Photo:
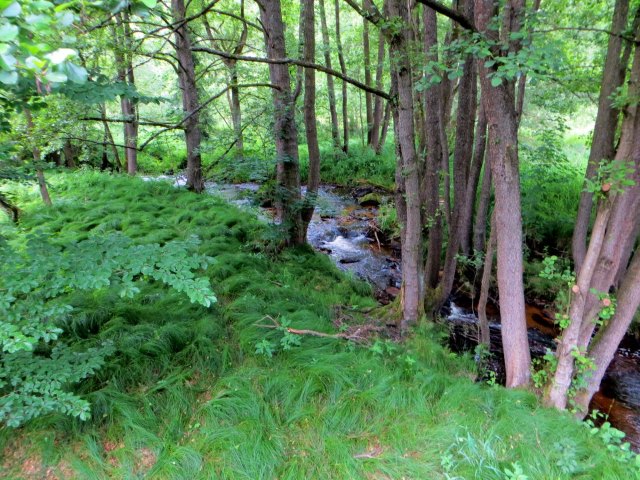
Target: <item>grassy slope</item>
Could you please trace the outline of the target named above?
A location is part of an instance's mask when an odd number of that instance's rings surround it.
[[[367,287],[340,274],[327,257],[307,251],[288,252],[273,258],[256,251],[254,247],[269,233],[248,215],[211,197],[192,194],[163,184],[91,173],[76,173],[53,179],[54,208],[44,209],[33,191],[23,193],[22,233],[44,228],[56,241],[63,242],[118,229],[141,242],[160,242],[196,233],[203,241],[200,250],[218,259],[207,271],[221,302],[209,310],[190,305],[183,297],[151,285],[133,300],[123,300],[107,290],[73,298],[78,311],[66,329],[69,337],[86,345],[109,338],[119,350],[103,371],[80,387],[94,403],[94,420],[84,424],[56,416],[44,418],[19,431],[0,429],[4,478],[46,478],[263,479],[368,479],[509,478],[505,472],[516,461],[530,479],[593,478],[626,479],[634,475],[610,456],[602,444],[568,416],[540,408],[533,394],[473,383],[469,360],[455,357],[438,345],[436,329],[424,327],[403,347],[383,356],[333,340],[304,337],[302,346],[269,358],[254,355],[255,342],[272,333],[253,326],[266,314],[287,316],[296,327],[332,331],[332,305],[372,306]],[[577,462],[577,472],[564,474],[559,466]],[[19,234],[2,219],[0,234]]]

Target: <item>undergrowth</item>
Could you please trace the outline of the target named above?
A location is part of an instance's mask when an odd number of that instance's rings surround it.
[[[92,405],[92,420],[82,422],[57,415],[43,417],[18,430],[0,429],[3,473],[7,478],[57,478],[252,479],[451,479],[455,478],[500,479],[515,478],[543,479],[634,478],[632,467],[616,460],[589,431],[567,415],[540,408],[533,394],[476,384],[471,357],[457,357],[440,345],[437,327],[421,326],[404,345],[362,347],[340,340],[304,336],[299,347],[277,351],[272,357],[256,354],[256,344],[278,333],[255,326],[266,316],[286,318],[293,327],[332,332],[336,304],[358,321],[365,321],[363,312],[375,306],[369,287],[340,273],[326,257],[304,248],[275,254],[264,248],[270,229],[249,214],[212,197],[173,188],[169,184],[87,172],[75,172],[50,179],[54,208],[42,207],[34,188],[15,187],[23,214],[19,228],[0,220],[0,235],[17,237],[40,229],[60,244],[119,231],[139,242],[165,242],[195,234],[202,240],[198,251],[216,259],[206,272],[220,301],[207,310],[156,284],[147,285],[135,299],[123,299],[110,289],[87,293],[69,293],[77,314],[64,325],[66,341],[91,345],[111,339],[116,352],[97,374],[76,388]],[[554,448],[570,439],[571,448]]]

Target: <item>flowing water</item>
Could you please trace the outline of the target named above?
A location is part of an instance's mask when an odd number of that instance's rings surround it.
[[[361,207],[351,191],[323,184],[319,189],[317,207],[308,229],[308,242],[316,249],[328,255],[340,269],[358,276],[371,284],[379,300],[386,303],[398,294],[401,281],[399,252],[380,244],[374,221],[377,211],[376,207]],[[599,392],[595,395],[590,407],[609,415],[609,420],[613,426],[625,432],[635,451],[640,450],[640,344],[630,338],[625,338],[607,372]],[[442,312],[450,327],[450,346],[456,352],[473,350],[477,344],[478,332],[478,318],[470,301],[463,299],[449,302]],[[549,313],[533,305],[527,305],[526,310],[529,340],[532,356],[540,359],[548,349],[555,349],[554,337],[558,334],[553,320]],[[253,196],[260,187],[256,183],[226,184],[206,182],[206,191],[243,208],[253,211],[265,221],[273,221],[272,211],[254,206]],[[489,367],[496,375],[496,381],[504,381],[504,372],[502,352],[501,327],[497,308],[489,306],[488,310],[491,338],[491,348],[494,358]],[[172,181],[176,186],[185,185],[184,177],[163,177],[154,178]]]

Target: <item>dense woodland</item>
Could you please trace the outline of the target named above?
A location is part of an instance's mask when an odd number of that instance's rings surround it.
[[[454,0],[94,0],[0,0],[0,205],[6,214],[0,221],[0,478],[479,478],[483,479],[634,478],[640,475],[640,400],[638,388],[622,400],[628,421],[617,424],[612,411],[594,412],[601,386],[621,348],[638,361],[640,291],[640,1]],[[347,223],[357,208],[367,217],[366,246],[396,263],[402,284],[378,287],[345,268],[358,258],[335,262],[309,245],[310,232],[330,216]],[[447,315],[454,302],[467,301],[474,316],[474,350],[452,353]],[[549,348],[542,354],[531,346],[529,304],[548,314]],[[328,215],[320,206],[327,191],[355,198],[355,207]],[[219,194],[222,185],[242,192],[242,203]]]

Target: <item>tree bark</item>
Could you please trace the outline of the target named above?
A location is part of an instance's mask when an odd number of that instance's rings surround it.
[[[481,189],[474,223],[473,236],[473,247],[475,251],[484,251],[486,238],[486,229],[489,209],[491,198],[491,162],[484,160],[484,169]]]
[[[342,150],[346,153],[348,152],[349,144],[349,125],[348,110],[347,83],[342,80],[342,113],[343,135],[343,141]],[[335,10],[335,18],[336,26],[335,31],[338,56],[341,72],[343,75],[347,75],[346,63],[344,58],[340,27],[340,9],[339,4],[340,0],[334,0]]]
[[[379,148],[381,133],[381,126],[383,114],[383,99],[378,96],[374,96],[374,103],[371,129],[370,127],[371,145],[372,149],[377,152]],[[382,89],[384,66],[385,50],[386,52],[384,36],[381,31],[378,35],[378,50],[375,85],[378,90]]]
[[[10,218],[14,223],[18,223],[19,218],[20,210],[14,205],[0,192],[0,208],[5,211],[5,212]]]
[[[488,157],[491,162],[492,175],[496,197],[495,208],[497,248],[497,270],[503,345],[505,361],[507,387],[527,386],[530,379],[530,359],[524,303],[522,234],[519,174],[517,122],[515,107],[515,86],[513,81],[504,81],[496,87],[491,85],[491,70],[482,63],[480,70],[483,103],[488,125]],[[493,15],[494,2],[490,0],[477,0],[477,28],[492,40],[497,40],[495,31],[487,29]],[[510,0],[508,4],[511,15],[509,30],[505,35],[518,32],[520,28],[519,19],[523,12],[523,0]],[[499,56],[503,51],[495,47],[491,51],[493,56]],[[511,44],[510,51],[517,51],[517,44]]]
[[[327,74],[327,83],[328,97],[331,121],[331,131],[334,147],[336,149],[340,148],[340,140],[336,102],[334,81],[333,76]],[[323,45],[323,51],[326,67],[330,69],[332,68],[330,43],[326,15],[324,0],[319,0],[319,9],[321,24],[321,30]]]
[[[186,17],[186,9],[184,0],[171,0],[173,22],[181,25],[175,29],[175,44],[176,56],[179,64],[178,75],[182,98],[183,111],[186,119],[183,124],[187,153],[187,188],[198,193],[204,191],[204,183],[202,175],[201,144],[201,133],[199,119],[199,102],[196,82],[195,63],[191,45],[190,33],[188,29],[188,23],[184,21]]]
[[[75,157],[75,148],[71,143],[69,139],[66,139],[63,147],[63,151],[65,159],[65,164],[67,168],[74,169],[76,168]]]
[[[244,141],[242,123],[242,112],[240,100],[239,80],[237,66],[237,60],[233,59],[222,58],[223,62],[228,70],[229,76],[228,87],[229,85],[229,93],[228,98],[235,140],[235,149],[237,158],[244,158]],[[242,23],[243,28],[239,38],[232,51],[233,55],[241,55],[246,45],[248,34],[248,26],[246,22]],[[203,16],[203,22],[209,41],[214,49],[222,49],[216,40],[211,27],[206,16]],[[245,19],[244,6],[244,1],[242,0],[240,4],[240,19]]]
[[[449,235],[445,258],[439,303],[442,305],[450,295],[455,277],[457,263],[456,259],[461,243],[463,212],[465,207],[466,193],[469,181],[469,172],[473,154],[473,145],[476,110],[477,83],[476,72],[476,62],[472,55],[468,55],[464,62],[463,73],[458,88],[458,102],[453,167],[454,179],[453,206],[450,217]],[[473,0],[465,0],[463,10],[466,18],[473,18]]]
[[[32,148],[32,152],[40,194],[43,201],[47,206],[51,206],[52,202],[48,190],[41,164],[41,153],[39,148],[35,144]],[[24,111],[28,133],[31,135],[34,129],[34,124],[30,110],[26,109]]]
[[[381,128],[380,139],[376,149],[375,150],[376,155],[379,155],[382,151],[385,145],[391,114],[391,107],[390,102],[387,102],[385,106],[384,114]]]
[[[306,230],[312,217],[317,197],[317,192],[320,181],[320,155],[316,119],[316,103],[315,92],[316,88],[315,77],[315,68],[304,68],[304,121],[309,157],[309,171],[304,206],[302,213],[302,218],[305,232],[304,236],[306,239]],[[303,32],[304,44],[303,57],[305,61],[313,62],[315,57],[315,27],[314,0],[303,0],[301,7],[303,11]]]
[[[130,51],[131,51],[131,32],[128,23],[128,15],[124,12],[115,15],[116,23],[114,30],[113,36],[115,43],[115,48],[117,76],[120,82],[133,86],[135,82],[133,67]],[[124,128],[125,157],[127,166],[127,173],[131,175],[135,175],[137,171],[137,146],[138,124],[137,111],[136,106],[133,100],[125,95],[121,95],[121,108],[122,116],[125,121]]]
[[[619,111],[613,107],[611,97],[624,82],[625,72],[628,63],[622,60],[621,56],[623,41],[620,35],[609,35],[607,54],[603,71],[598,107],[591,148],[585,178],[590,179],[594,178],[600,161],[613,158],[615,136],[618,123]],[[593,194],[583,190],[581,194],[572,241],[572,250],[576,273],[580,270],[586,254],[587,244],[587,237],[593,204]],[[611,30],[615,33],[622,33],[626,28],[628,20],[629,0],[616,0]]]
[[[589,355],[595,363],[595,369],[588,381],[587,387],[576,395],[575,402],[582,417],[588,411],[588,407],[592,397],[597,391],[609,365],[612,360],[640,305],[640,252],[636,252],[618,293],[618,302],[615,314],[603,334],[598,337],[589,351]]]
[[[427,255],[425,269],[425,288],[429,291],[433,291],[438,285],[443,236],[442,231],[442,218],[440,206],[440,177],[443,147],[441,142],[442,138],[441,132],[443,128],[442,121],[442,91],[443,85],[439,83],[432,86],[424,92],[425,110],[425,132],[426,150],[424,188],[425,196],[425,222],[427,226],[428,238]],[[436,12],[428,7],[423,7],[424,39],[424,48],[427,60],[438,62],[437,42],[438,40]],[[438,308],[434,305],[428,305],[429,310]],[[430,292],[424,297],[429,299],[433,296]]]
[[[100,104],[100,117],[104,126],[105,136],[110,144],[111,146],[114,159],[115,168],[118,172],[122,171],[122,166],[119,153],[106,117],[106,108],[105,104]]]
[[[408,27],[410,20],[407,4],[402,0],[388,0],[389,17],[399,17],[405,27],[390,35],[390,58],[397,59],[392,64],[391,74],[397,86],[397,101],[394,119],[397,146],[400,153],[401,163],[396,173],[396,178],[400,177],[404,178],[406,209],[406,217],[402,227],[401,239],[403,282],[403,327],[416,322],[422,314],[423,305],[422,248],[420,185],[417,157],[414,142],[414,111],[412,73],[409,51]]]
[[[490,345],[490,330],[486,310],[491,280],[491,275],[493,267],[493,260],[495,253],[496,239],[495,216],[492,215],[490,236],[488,241],[483,270],[478,305],[479,331],[479,343],[486,345],[489,349]]]
[[[291,90],[289,69],[287,64],[269,63],[270,82],[277,88],[273,88],[274,118],[274,131],[277,165],[276,169],[277,183],[276,207],[277,213],[285,232],[287,245],[297,245],[305,243],[304,229],[300,208],[300,180],[296,123],[295,122],[295,106]],[[286,57],[284,29],[280,0],[258,0],[261,21],[264,27],[266,49],[267,57],[277,59]]]
[[[569,325],[563,332],[556,351],[557,366],[550,386],[545,395],[544,401],[546,406],[562,409],[566,408],[568,392],[573,378],[574,368],[574,359],[573,354],[577,346],[581,324],[585,311],[586,301],[592,278],[602,246],[610,211],[610,199],[604,199],[602,207],[598,211],[588,248],[574,288],[569,314]]]
[[[471,236],[473,217],[473,211],[476,199],[480,174],[484,163],[487,123],[482,105],[478,115],[478,121],[476,129],[475,144],[473,154],[473,159],[469,173],[465,194],[464,202],[459,222],[459,228],[460,250],[463,254],[468,256],[471,252]]]
[[[365,84],[370,86],[372,82],[370,52],[369,21],[363,17],[363,44],[364,68]],[[367,145],[372,145],[373,110],[373,101],[371,93],[365,91],[365,101],[367,141]],[[366,0],[363,0],[363,4],[366,4]]]

